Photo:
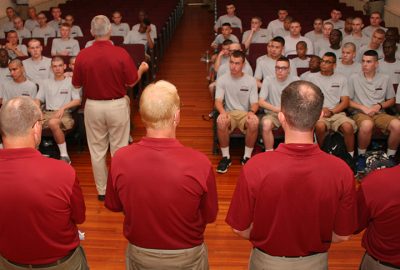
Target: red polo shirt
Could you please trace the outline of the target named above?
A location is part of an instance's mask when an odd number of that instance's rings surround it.
[[[280,144],[276,151],[259,154],[253,157],[242,169],[232,200],[226,221],[234,229],[241,231],[246,229],[253,223],[250,239],[254,246],[273,256],[304,256],[316,253],[326,252],[330,246],[333,231],[339,235],[345,236],[353,233],[357,223],[356,209],[355,183],[352,171],[342,160],[321,151],[317,145],[311,144]]]
[[[400,267],[400,165],[392,168],[374,171],[364,179],[358,191],[358,210],[359,232],[366,228],[362,241],[362,245],[370,255],[377,259]]]
[[[124,226],[124,235],[132,244],[145,248],[174,250],[194,247],[203,243],[203,234],[207,223],[214,222],[217,212],[217,197],[215,177],[212,167],[206,156],[192,149],[184,147],[175,139],[158,139],[145,137],[138,143],[119,149],[113,157],[108,179],[105,206],[113,211],[123,211],[125,215]]]
[[[45,264],[54,262],[65,256],[79,245],[78,230],[76,224],[83,223],[85,219],[85,206],[83,197],[74,169],[64,162],[44,157],[37,150],[29,148],[9,149],[0,150],[0,254],[8,260],[22,264]]]
[[[85,97],[94,100],[106,100],[120,98],[126,95],[126,86],[135,83],[138,78],[137,70],[133,61],[125,49],[115,46],[108,41],[95,41],[92,46],[84,49],[79,53],[76,59],[72,82],[75,87],[83,87]]]

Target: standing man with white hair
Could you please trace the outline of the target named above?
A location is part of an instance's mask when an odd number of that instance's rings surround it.
[[[95,37],[95,41],[92,46],[81,51],[77,57],[72,82],[76,88],[84,87],[84,94],[87,99],[85,107],[85,124],[93,171],[95,181],[99,200],[104,201],[105,197],[106,185],[108,172],[106,162],[108,147],[113,156],[116,150],[128,144],[130,125],[130,117],[129,100],[126,95],[126,87],[133,87],[140,79],[143,73],[148,70],[148,66],[145,62],[140,65],[139,70],[137,70],[133,61],[127,52],[122,48],[114,46],[109,40],[111,33],[111,24],[108,18],[103,15],[98,15],[92,19],[91,26],[91,33]]]

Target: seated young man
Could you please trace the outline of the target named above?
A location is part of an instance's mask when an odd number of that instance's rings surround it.
[[[70,38],[71,27],[70,25],[66,23],[62,23],[60,27],[60,30],[61,38],[57,38],[53,40],[51,51],[52,56],[60,55],[63,56],[77,56],[80,51],[80,47],[78,41],[71,37]]]
[[[223,41],[228,39],[235,43],[239,43],[239,39],[234,35],[232,33],[232,29],[230,23],[225,23],[222,25],[221,34],[217,35],[214,41],[212,42],[211,47],[215,49],[220,45],[224,42]]]
[[[245,60],[245,54],[240,51],[235,51],[231,53],[229,66],[230,71],[217,79],[216,93],[215,98],[215,105],[216,109],[219,113],[217,120],[217,132],[222,154],[222,158],[218,165],[217,170],[218,173],[226,173],[231,164],[231,160],[229,150],[229,145],[230,133],[238,127],[245,136],[245,150],[243,158],[240,159],[243,166],[251,157],[258,133],[258,119],[255,114],[258,109],[258,97],[256,80],[251,76],[243,72],[243,66],[246,65]]]
[[[70,164],[71,162],[67,150],[65,139],[64,131],[72,128],[74,124],[74,121],[71,115],[70,109],[80,105],[81,101],[79,90],[76,90],[73,86],[70,77],[66,77],[64,73],[66,66],[62,58],[55,56],[51,62],[51,67],[55,77],[44,81],[36,97],[38,103],[45,103],[45,109],[43,113],[44,120],[43,127],[45,128],[49,126],[60,151],[60,159]]]
[[[260,107],[264,109],[265,115],[261,119],[261,123],[262,135],[265,151],[273,151],[274,142],[273,129],[282,126],[278,119],[278,114],[281,110],[281,96],[282,92],[290,83],[299,79],[295,74],[290,74],[290,60],[282,56],[276,60],[275,69],[275,76],[268,76],[263,80],[258,103]]]
[[[313,83],[319,87],[324,95],[323,112],[323,118],[317,121],[315,129],[318,144],[322,146],[328,131],[332,130],[336,132],[339,131],[343,134],[347,152],[353,157],[354,155],[354,134],[357,128],[355,122],[346,116],[344,110],[348,108],[349,102],[348,81],[344,75],[334,72],[337,59],[334,53],[330,52],[326,52],[322,58],[320,68],[320,72],[309,75],[309,81]]]
[[[358,127],[358,149],[357,172],[364,172],[366,167],[366,160],[365,153],[371,141],[373,130],[375,126],[383,132],[388,134],[388,142],[387,155],[393,160],[400,142],[400,120],[393,116],[385,113],[384,109],[391,107],[395,104],[395,93],[391,82],[388,75],[377,72],[378,66],[378,55],[376,51],[372,50],[367,50],[362,57],[362,72],[351,76],[349,82],[349,91],[351,99],[350,106],[356,110],[353,118]]]
[[[294,64],[296,68],[307,68],[309,67],[310,57],[306,55],[307,49],[307,43],[303,41],[299,41],[296,45],[296,47],[297,57],[293,58],[292,60],[292,64]]]

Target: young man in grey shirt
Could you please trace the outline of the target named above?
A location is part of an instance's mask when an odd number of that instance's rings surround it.
[[[335,69],[335,73],[339,73],[343,75],[348,78],[353,74],[361,72],[361,64],[355,61],[356,55],[356,47],[354,43],[348,42],[349,43],[345,43],[342,47],[342,58],[341,60],[337,62]]]
[[[31,39],[28,44],[28,52],[30,53],[31,57],[23,61],[23,65],[28,79],[36,83],[40,84],[42,80],[50,78],[53,76],[51,69],[51,59],[42,55],[43,48],[39,40],[35,39]]]
[[[216,109],[219,113],[217,120],[217,132],[222,154],[222,158],[218,165],[217,170],[218,173],[226,173],[231,163],[229,148],[229,143],[230,133],[238,127],[241,132],[245,134],[245,149],[243,158],[241,158],[241,165],[245,164],[250,158],[257,138],[259,121],[256,115],[258,108],[258,97],[256,80],[242,71],[245,61],[245,54],[240,51],[233,51],[230,57],[230,72],[217,79],[215,102]]]
[[[53,41],[51,51],[52,56],[60,55],[63,56],[77,56],[80,50],[79,42],[70,36],[71,27],[68,23],[64,23],[60,26],[60,30],[61,38],[55,38]]]

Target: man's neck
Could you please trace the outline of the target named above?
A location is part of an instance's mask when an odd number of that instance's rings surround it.
[[[342,62],[342,65],[351,65],[355,62],[353,60],[346,62],[342,60],[341,64]]]
[[[21,78],[14,79],[14,82],[18,84],[21,83],[25,82],[27,79],[23,76],[19,77]]]
[[[380,45],[378,44],[372,43],[372,41],[369,45],[370,48],[374,50],[375,50],[379,49]]]
[[[64,74],[59,74],[61,75],[55,75],[54,78],[55,81],[61,81],[65,79],[65,78]]]
[[[300,38],[301,35],[300,34],[296,35],[294,35],[290,34],[290,37],[296,39]]]
[[[395,63],[396,61],[396,59],[394,55],[392,56],[390,56],[386,57],[385,55],[384,61],[388,63]]]
[[[285,130],[285,144],[313,144],[314,142],[313,131],[305,132],[289,129],[291,130]]]
[[[175,139],[176,137],[176,132],[175,128],[171,128],[161,129],[162,130],[148,128],[147,130],[146,128],[146,137],[153,138],[170,138]]]
[[[44,58],[43,57],[41,54],[39,57],[32,57],[34,56],[31,57],[32,61],[40,61]]]
[[[14,149],[27,148],[31,148],[36,149],[36,147],[35,140],[30,136],[24,136],[26,137],[22,137],[12,138],[12,139],[4,137],[3,140],[3,144],[5,149]]]
[[[320,71],[321,75],[326,76],[328,77],[333,75],[334,73],[334,71],[333,70],[325,71],[321,71],[323,70]]]
[[[352,32],[352,36],[361,38],[362,36],[362,32],[360,31],[356,32]]]
[[[231,76],[236,79],[238,79],[242,77],[243,77],[244,73],[242,72],[238,73],[240,74],[235,74],[235,75],[231,73]]]
[[[365,78],[368,80],[373,80],[376,74],[376,71],[373,71],[371,72],[366,73],[366,72],[363,73]]]

